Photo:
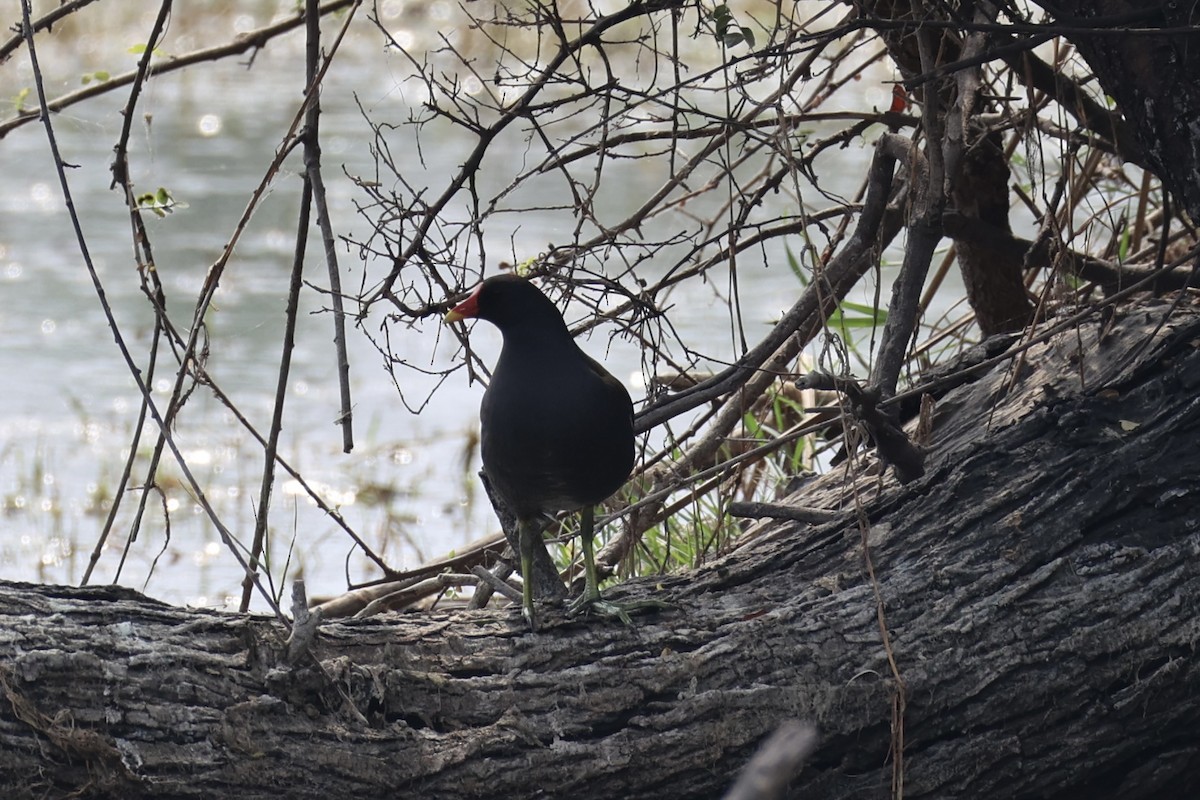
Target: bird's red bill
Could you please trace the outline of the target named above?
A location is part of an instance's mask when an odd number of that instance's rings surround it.
[[[445,321],[450,322],[455,322],[467,318],[477,317],[479,313],[478,299],[481,286],[477,287],[468,298],[448,312],[445,316]]]

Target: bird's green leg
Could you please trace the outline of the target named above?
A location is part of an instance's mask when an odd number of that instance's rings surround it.
[[[522,586],[522,613],[532,632],[536,632],[537,628],[533,599],[533,564],[535,548],[537,540],[541,533],[540,525],[535,521],[523,519],[518,521],[518,532],[521,568]]]
[[[585,574],[585,586],[582,594],[571,603],[569,613],[573,615],[588,609],[594,613],[619,619],[626,625],[633,624],[628,612],[649,609],[671,608],[669,604],[654,600],[641,600],[626,604],[617,604],[603,600],[599,588],[594,556],[594,507],[588,507],[582,510],[580,535],[584,558]]]
[[[602,601],[598,586],[598,579],[594,557],[594,507],[587,507],[581,513],[581,543],[584,555],[585,571],[585,588],[578,602],[583,603],[594,603]]]
[[[580,539],[584,557],[585,577],[585,586],[582,594],[571,603],[569,613],[576,614],[584,610],[590,610],[603,615],[616,617],[626,624],[631,624],[628,614],[620,607],[603,601],[599,589],[594,557],[594,507],[584,507],[581,514]]]

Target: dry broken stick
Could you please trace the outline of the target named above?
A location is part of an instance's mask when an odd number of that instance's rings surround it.
[[[912,442],[889,413],[879,407],[881,393],[876,387],[864,387],[852,378],[812,372],[797,379],[795,383],[798,389],[836,390],[847,398],[851,415],[866,428],[874,443],[880,460],[892,466],[898,480],[906,485],[924,475],[924,452]]]
[[[321,608],[309,609],[304,580],[298,579],[293,582],[292,598],[293,626],[287,642],[287,650],[284,662],[292,667],[298,664],[301,658],[308,654],[315,640],[318,628],[323,618]]]
[[[447,589],[454,589],[469,585],[477,585],[478,579],[472,574],[445,572],[418,582],[407,587],[376,598],[352,616],[356,619],[362,619],[389,611],[394,611],[409,607],[426,597],[443,594]]]
[[[723,800],[771,800],[785,796],[789,782],[793,779],[809,756],[815,751],[819,739],[814,725],[796,720],[785,720],[760,746],[742,771],[734,785],[725,796]]]
[[[494,592],[498,592],[517,604],[522,602],[522,595],[521,591],[508,584],[506,580],[514,571],[512,564],[503,561],[498,563],[490,570],[479,564],[473,566],[470,572],[480,579],[468,607],[474,609],[483,608],[490,599]]]
[[[734,502],[729,504],[728,512],[731,516],[738,517],[785,519],[817,524],[829,522],[838,518],[840,514],[834,511],[809,507],[795,506],[757,502]]]

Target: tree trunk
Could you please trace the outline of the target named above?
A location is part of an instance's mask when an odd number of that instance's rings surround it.
[[[1034,309],[1024,283],[1024,254],[1011,248],[998,247],[967,237],[953,237],[969,304],[975,313],[976,322],[984,336],[1022,330],[1032,319]],[[1012,234],[1009,218],[1010,200],[1008,186],[1010,172],[1001,137],[994,133],[982,133],[969,126],[970,146],[965,148],[960,172],[953,184],[953,208],[969,223],[982,223],[1005,239],[1010,239]]]
[[[1039,0],[1038,4],[1055,16],[1058,22],[1076,29],[1066,36],[1090,65],[1107,95],[1113,98],[1124,114],[1149,166],[1193,220],[1200,219],[1200,155],[1195,146],[1200,126],[1200,49],[1197,45],[1194,4],[1146,0]],[[1173,33],[1089,33],[1085,30],[1097,20],[1120,20],[1122,25],[1147,30],[1164,27]]]
[[[888,797],[895,767],[907,797],[1179,797],[1200,788],[1200,666],[1195,656],[1200,608],[1200,313],[1178,311],[1150,342],[1167,305],[1122,312],[1108,333],[1090,318],[957,388],[940,391],[925,477],[906,486],[868,475],[860,455],[858,478],[831,473],[801,488],[787,502],[838,512],[824,525],[769,521],[753,525],[737,551],[695,572],[629,582],[608,592],[615,598],[653,596],[676,608],[637,618],[633,628],[545,611],[543,631],[530,635],[516,610],[451,611],[325,624],[308,658],[289,668],[284,660],[286,630],[273,619],[172,608],[124,590],[0,584],[0,774],[6,797],[427,797],[695,798],[720,796],[763,739],[789,718],[815,723],[820,743],[789,789],[804,799]]]
[[[1000,234],[1010,234],[1008,181],[1010,172],[1000,135],[988,132],[978,121],[978,113],[988,110],[988,104],[979,100],[978,80],[959,82],[948,79],[923,85],[924,91],[939,87],[939,106],[946,118],[939,127],[945,127],[955,115],[960,115],[961,158],[945,180],[950,188],[951,209],[964,219],[983,223]],[[974,238],[954,236],[965,227],[961,225],[950,231],[968,299],[978,325],[984,336],[1022,329],[1032,319],[1033,307],[1025,290],[1023,253],[1010,248],[995,248]],[[931,36],[929,51],[936,54],[937,65],[923,65],[918,44],[919,25],[911,28],[885,27],[877,32],[893,62],[906,81],[918,77],[929,68],[953,63],[962,56],[963,33],[944,27],[936,37]],[[864,17],[894,20],[909,19],[913,8],[910,3],[897,3],[892,0],[857,0],[854,5]],[[940,14],[931,7],[924,12],[944,22]],[[960,96],[964,88],[970,88],[969,96]],[[930,191],[942,191],[941,187],[931,187]],[[1025,77],[1025,72],[1016,72],[1017,77]]]

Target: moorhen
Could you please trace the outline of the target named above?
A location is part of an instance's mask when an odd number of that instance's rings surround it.
[[[570,606],[573,613],[586,608],[628,619],[622,608],[601,601],[593,555],[594,507],[622,487],[634,464],[633,408],[629,394],[621,383],[577,346],[556,306],[535,285],[513,274],[502,274],[483,281],[468,298],[444,316],[448,323],[475,317],[492,322],[503,334],[503,347],[480,406],[482,469],[493,487],[517,517],[523,592],[523,613],[532,630],[536,630],[531,578],[535,547],[544,547],[541,536],[544,519],[557,511],[582,509],[581,538],[586,572],[584,593]]]

